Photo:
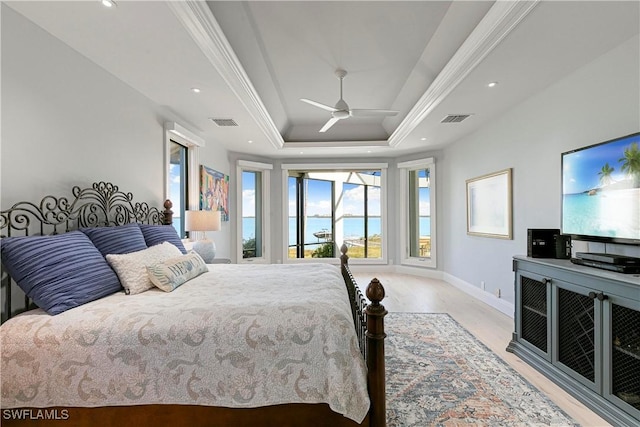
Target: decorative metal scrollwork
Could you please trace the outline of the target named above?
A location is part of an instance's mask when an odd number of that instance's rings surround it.
[[[155,207],[150,207],[147,203],[133,202],[133,193],[120,191],[118,186],[111,183],[99,182],[94,184],[89,188],[82,188],[76,185],[72,190],[73,198],[45,196],[38,205],[30,202],[20,202],[15,204],[10,208],[0,212],[0,237],[15,235],[35,235],[56,234],[79,228],[87,227],[124,225],[133,222],[151,224],[164,224],[172,222],[170,212],[162,211]]]
[[[73,198],[46,196],[37,204],[30,202],[18,202],[8,209],[0,212],[0,237],[58,234],[84,227],[115,226],[136,222],[142,224],[171,224],[173,212],[171,210],[172,204],[168,199],[164,203],[164,210],[149,206],[147,203],[133,202],[133,194],[120,191],[117,185],[104,182],[93,183],[90,188],[73,187],[72,192]],[[11,280],[3,269],[0,279],[0,286],[4,292],[5,306],[2,315],[2,322],[20,310],[12,311]],[[25,296],[25,303],[21,310],[25,310],[31,304]]]

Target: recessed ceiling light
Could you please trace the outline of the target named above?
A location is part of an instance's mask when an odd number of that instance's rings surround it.
[[[194,88],[191,88],[191,91],[195,93],[199,93],[202,91],[198,88],[196,87],[192,87]]]
[[[109,8],[117,6],[115,2],[112,0],[101,0],[102,5]]]
[[[497,86],[498,82],[494,81],[495,82],[491,82],[486,85],[490,88],[494,88],[493,87]]]
[[[425,141],[428,139],[425,137],[420,138],[421,141]]]
[[[253,140],[248,140],[248,143],[251,144],[253,143]]]

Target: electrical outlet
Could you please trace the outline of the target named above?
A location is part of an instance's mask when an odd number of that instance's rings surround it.
[[[500,288],[496,288],[494,292],[495,296],[498,298],[502,297],[501,296],[501,292]]]
[[[481,290],[484,290],[482,291],[486,290],[485,281],[481,281],[480,284]]]

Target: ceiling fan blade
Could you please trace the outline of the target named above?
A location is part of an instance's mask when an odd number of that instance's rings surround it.
[[[340,120],[341,119],[333,117],[330,119],[325,124],[320,130],[321,133],[325,132],[333,126],[336,122]]]
[[[398,114],[398,111],[391,110],[369,109],[350,109],[350,115],[354,117],[369,117],[390,116],[394,116]]]
[[[304,98],[301,98],[300,100],[311,105],[321,108],[327,111],[334,112],[339,111],[335,108],[327,105],[314,101]]]

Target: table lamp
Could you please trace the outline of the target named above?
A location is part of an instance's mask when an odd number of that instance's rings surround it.
[[[196,240],[193,245],[193,250],[197,252],[203,259],[207,263],[211,263],[215,257],[216,248],[215,243],[211,240],[207,239],[205,232],[210,231],[216,231],[220,230],[221,222],[221,216],[220,211],[202,210],[197,211],[185,211],[185,230],[192,232],[201,232],[201,238]]]

